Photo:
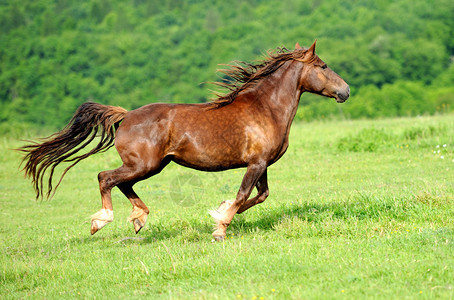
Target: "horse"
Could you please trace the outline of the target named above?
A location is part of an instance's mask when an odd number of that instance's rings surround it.
[[[281,158],[288,148],[290,127],[296,113],[301,95],[306,91],[335,99],[339,103],[343,103],[350,97],[349,85],[323,62],[315,52],[316,40],[308,49],[301,47],[297,42],[294,50],[280,48],[274,52],[269,52],[263,61],[256,64],[240,62],[223,71],[230,80],[217,83],[229,89],[226,93],[207,103],[185,104],[152,103],[130,111],[123,108],[90,102],[86,102],[79,107],[66,127],[60,131],[44,139],[42,143],[32,143],[17,149],[24,154],[22,161],[26,176],[31,177],[37,199],[43,196],[44,176],[49,172],[46,198],[52,197],[67,171],[83,159],[114,146],[123,163],[119,168],[100,172],[98,177],[102,208],[91,217],[91,235],[114,220],[111,191],[116,186],[132,203],[132,212],[129,219],[137,233],[143,228],[147,220],[149,210],[133,189],[134,184],[158,174],[172,161],[182,166],[209,172],[221,171],[234,168],[247,168],[235,199],[224,201],[211,213],[217,225],[212,235],[215,241],[221,241],[225,238],[227,228],[236,214],[240,214],[252,207],[265,201],[269,194],[267,179],[267,168]],[[63,162],[72,163],[64,170],[54,190],[52,184],[55,167]],[[75,156],[77,152],[88,145],[100,134],[100,140],[96,146],[85,154]],[[249,198],[255,186],[258,195]]]

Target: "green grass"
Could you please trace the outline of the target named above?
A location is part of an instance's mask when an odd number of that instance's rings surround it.
[[[219,173],[202,173],[171,164],[160,174],[136,185],[136,190],[151,210],[147,225],[137,236],[126,220],[131,211],[130,203],[116,188],[113,192],[115,221],[90,237],[90,215],[101,209],[96,177],[99,171],[118,167],[120,162],[115,150],[91,157],[70,171],[52,200],[35,202],[30,182],[18,171],[20,155],[10,150],[22,144],[13,137],[1,137],[0,192],[1,229],[0,242],[0,298],[144,298],[185,299],[317,299],[410,298],[454,298],[454,115],[367,121],[333,121],[293,124],[289,149],[282,159],[268,169],[270,195],[266,202],[236,217],[227,231],[227,240],[222,243],[211,243],[212,222],[207,210],[218,206],[221,201],[234,198],[244,172],[240,169]]]

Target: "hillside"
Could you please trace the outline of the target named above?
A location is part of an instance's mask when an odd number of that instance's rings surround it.
[[[308,46],[317,38],[319,55],[351,85],[353,97],[344,105],[336,105],[332,100],[304,94],[297,117],[307,120],[337,115],[353,118],[431,114],[453,110],[454,104],[454,1],[448,0],[356,1],[352,0],[264,1],[255,0],[230,2],[222,1],[147,1],[143,0],[123,1],[92,0],[80,2],[65,0],[44,1],[28,0],[7,0],[0,5],[0,123],[28,123],[40,126],[59,127],[66,123],[78,105],[88,100],[123,106],[129,110],[151,102],[203,102],[209,100],[213,86],[205,83],[219,80],[218,65],[237,60],[253,61],[261,59],[265,52],[281,46],[292,48],[296,41]]]

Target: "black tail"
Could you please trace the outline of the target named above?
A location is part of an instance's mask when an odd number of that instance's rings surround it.
[[[123,120],[128,111],[120,107],[109,106],[88,102],[81,105],[77,110],[67,126],[63,130],[45,138],[43,143],[36,143],[19,148],[18,150],[26,153],[22,161],[25,162],[24,170],[27,177],[31,177],[36,193],[36,198],[43,197],[43,180],[46,172],[50,167],[46,197],[49,199],[53,189],[52,184],[52,179],[56,166],[63,162],[73,162],[63,172],[54,190],[55,191],[61,182],[66,172],[80,161],[96,153],[105,151],[114,145],[115,133],[114,125]],[[87,153],[75,157],[71,157],[92,142],[99,130],[101,137],[101,141],[95,147]]]

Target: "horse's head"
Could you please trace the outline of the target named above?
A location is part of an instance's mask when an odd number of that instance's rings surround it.
[[[348,84],[337,74],[326,65],[315,53],[316,40],[309,49],[303,49],[297,42],[294,54],[294,60],[305,63],[301,74],[300,85],[302,92],[306,91],[317,94],[336,99],[337,102],[342,103],[349,99],[350,91]]]

